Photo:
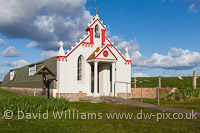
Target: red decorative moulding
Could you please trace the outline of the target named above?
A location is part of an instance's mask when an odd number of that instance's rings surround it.
[[[66,56],[55,56],[57,57],[57,61],[67,61],[67,60]]]
[[[103,54],[104,57],[108,57],[108,51],[104,51]]]

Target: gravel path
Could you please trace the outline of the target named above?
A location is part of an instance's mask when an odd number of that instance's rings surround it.
[[[139,102],[134,101],[120,98],[118,97],[103,97],[103,98],[105,102],[118,103],[124,104],[135,105],[133,106],[148,108],[157,110],[162,111],[170,112],[179,113],[184,113],[182,114],[188,113],[192,113],[192,110],[185,110],[176,108],[166,107],[162,107],[151,104]],[[193,114],[196,113],[198,114],[195,116],[200,116],[200,112],[194,111],[193,110]]]

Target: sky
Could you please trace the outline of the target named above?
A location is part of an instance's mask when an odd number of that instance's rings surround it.
[[[94,16],[96,12],[94,9],[97,5],[99,7],[98,14],[103,24],[107,26],[106,34],[123,54],[125,47],[129,47],[129,54],[132,60],[132,76],[190,76],[192,75],[192,71],[195,70],[200,74],[200,0],[115,0],[49,0],[1,0],[0,3],[0,81],[2,81],[4,77],[11,69],[21,67],[25,65],[49,58],[56,55],[59,48],[58,43],[61,39],[64,43],[65,50],[67,50],[82,38],[85,33],[85,28]]]

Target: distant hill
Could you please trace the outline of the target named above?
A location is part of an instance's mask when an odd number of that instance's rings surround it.
[[[176,77],[163,77],[161,78],[162,83],[162,87],[176,87],[180,89],[183,89],[192,88],[192,85],[193,77],[183,77],[182,76],[183,80],[180,80]],[[140,83],[144,84],[143,87],[149,88],[158,86],[158,77],[137,77],[137,88],[140,88],[141,87]],[[200,78],[197,78],[197,88],[200,88]],[[134,84],[134,77],[132,77],[132,88],[134,87],[133,82]],[[147,84],[149,85],[144,85]]]

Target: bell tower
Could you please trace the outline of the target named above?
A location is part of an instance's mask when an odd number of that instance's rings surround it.
[[[91,20],[91,24],[88,24],[88,27],[86,28],[86,32],[89,32],[90,36],[90,43],[95,45],[99,45],[99,43],[101,47],[101,45],[105,45],[105,36],[106,26],[104,26],[102,20],[101,22],[97,13],[98,9],[98,7],[95,8],[96,12],[96,13],[92,21]]]

